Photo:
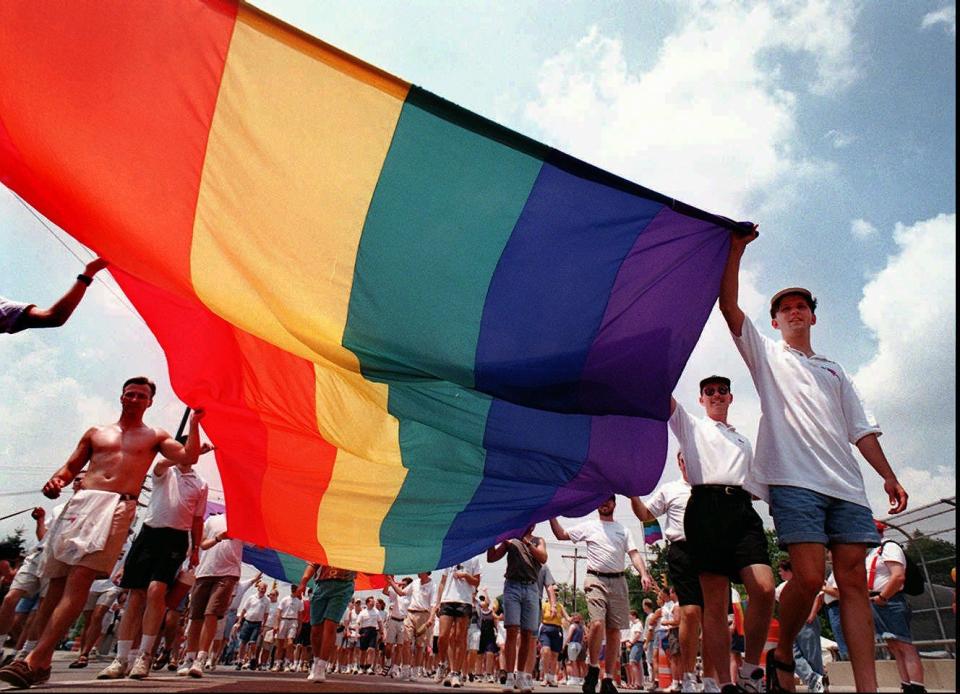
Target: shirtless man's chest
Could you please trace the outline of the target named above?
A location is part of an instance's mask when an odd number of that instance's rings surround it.
[[[160,440],[160,436],[156,429],[145,425],[125,430],[115,424],[95,427],[91,437],[91,458],[84,487],[88,489],[97,489],[138,495],[143,481],[157,453]]]

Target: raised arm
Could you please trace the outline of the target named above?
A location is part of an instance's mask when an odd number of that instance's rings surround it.
[[[42,541],[47,532],[45,521],[45,510],[41,507],[36,507],[30,515],[36,520],[35,534],[38,541]]]
[[[742,334],[742,327],[745,316],[738,303],[740,266],[742,257],[747,245],[757,237],[756,226],[751,233],[731,232],[730,249],[721,282],[719,301],[719,307],[732,333],[738,337]]]
[[[557,539],[561,541],[566,541],[570,540],[569,535],[559,523],[556,518],[551,518],[550,523],[551,529]]]
[[[859,439],[856,443],[858,449],[865,459],[884,480],[884,489],[888,496],[890,504],[890,514],[900,513],[907,508],[908,500],[908,495],[897,479],[883,451],[877,435],[872,433]]]
[[[19,320],[18,326],[31,329],[37,328],[61,327],[69,318],[77,307],[84,296],[87,288],[97,272],[107,266],[107,261],[98,258],[86,265],[84,271],[62,297],[48,308],[44,309],[33,306],[27,309]]]
[[[199,429],[199,424],[205,413],[201,408],[192,411],[189,420],[188,437],[185,444],[181,444],[164,430],[160,430],[161,439],[158,448],[160,454],[176,464],[183,464],[192,465],[196,463],[201,452]],[[204,452],[212,450],[210,446],[205,446]]]
[[[92,453],[92,439],[95,429],[91,428],[84,433],[77,446],[64,465],[54,473],[42,489],[42,493],[49,498],[54,499],[58,498],[62,488],[70,484],[77,475],[89,461]]]
[[[649,522],[655,520],[655,517],[649,510],[643,502],[638,496],[632,496],[630,499],[631,507],[637,518],[644,522]]]
[[[493,547],[488,548],[486,555],[486,558],[489,563],[493,563],[500,560],[507,552],[508,546],[508,541],[505,541]]]
[[[540,563],[542,564],[546,563],[548,556],[546,544],[544,538],[537,537],[531,548],[533,557]]]

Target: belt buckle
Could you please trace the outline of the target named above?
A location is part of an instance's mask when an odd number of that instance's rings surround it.
[[[724,493],[728,496],[734,496],[736,492],[736,488],[728,485],[724,487]]]

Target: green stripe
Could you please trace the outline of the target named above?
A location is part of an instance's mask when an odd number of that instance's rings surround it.
[[[386,549],[385,572],[403,572],[436,567],[449,526],[470,501],[483,476],[485,454],[482,445],[490,399],[473,391],[475,356],[485,298],[494,270],[540,171],[545,150],[507,130],[414,87],[403,108],[364,225],[358,252],[343,344],[357,355],[365,378],[389,384],[388,410],[400,420],[400,450],[408,475],[381,528],[381,541]]]
[[[279,559],[284,571],[287,581],[293,584],[297,584],[302,576],[306,566],[306,562],[300,558],[281,552],[277,552]]]

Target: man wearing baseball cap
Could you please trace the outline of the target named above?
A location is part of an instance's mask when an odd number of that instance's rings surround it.
[[[841,620],[845,628],[857,691],[877,691],[871,609],[867,594],[865,562],[867,548],[879,544],[859,465],[851,450],[852,443],[883,480],[893,514],[905,511],[908,498],[886,458],[879,442],[880,429],[866,410],[849,376],[839,364],[812,350],[811,337],[817,303],[809,289],[791,286],[776,293],[770,303],[771,326],[783,337],[779,342],[762,335],[738,305],[739,268],[746,246],[757,236],[756,230],[747,234],[733,232],[718,303],[758,390],[762,413],[753,468],[757,483],[769,485],[770,507],[780,542],[788,550],[795,577],[781,595],[779,645],[767,654],[767,691],[792,691],[794,687],[792,644],[810,612],[813,603],[825,580],[825,547],[831,548],[835,575],[841,598]]]

